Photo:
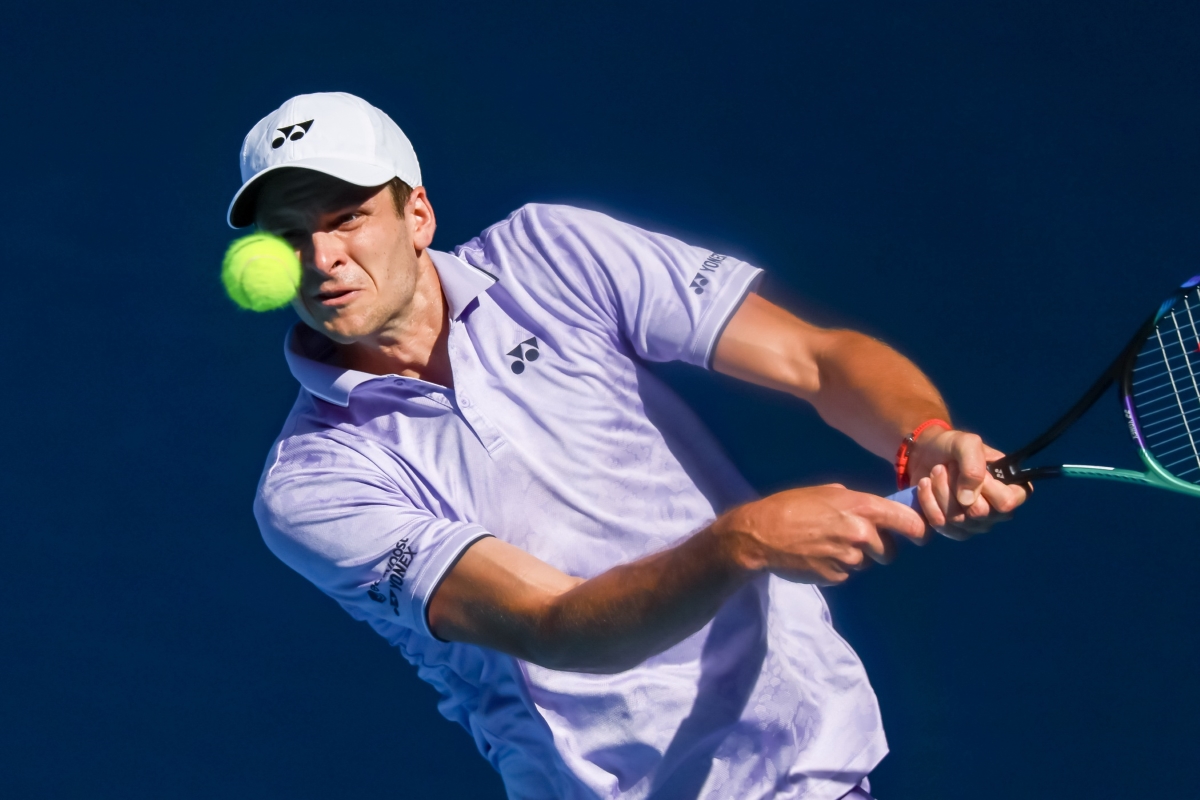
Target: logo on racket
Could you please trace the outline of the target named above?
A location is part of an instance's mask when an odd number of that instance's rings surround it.
[[[279,149],[287,140],[297,141],[303,138],[313,124],[314,120],[310,120],[296,124],[290,125],[277,129],[281,135],[278,136],[273,140],[271,145],[273,149]]]
[[[531,337],[520,344],[506,354],[518,359],[509,365],[513,373],[519,375],[525,371],[526,363],[535,361],[539,358],[540,354],[537,348],[538,344],[535,337]]]

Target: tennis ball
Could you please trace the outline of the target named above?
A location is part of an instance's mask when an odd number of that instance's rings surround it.
[[[292,246],[282,238],[266,233],[255,233],[235,240],[227,250],[222,264],[221,277],[229,297],[241,308],[260,312],[273,310],[288,304],[296,294],[301,278],[301,266]]]

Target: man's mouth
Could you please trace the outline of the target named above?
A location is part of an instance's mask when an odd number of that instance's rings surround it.
[[[335,307],[344,305],[351,301],[358,291],[358,289],[346,288],[344,289],[333,289],[320,292],[315,295],[317,302],[326,307]]]

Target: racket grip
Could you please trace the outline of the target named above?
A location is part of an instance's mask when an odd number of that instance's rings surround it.
[[[916,496],[916,487],[909,488],[895,493],[886,497],[886,499],[900,503],[909,507],[921,514],[921,509]]]

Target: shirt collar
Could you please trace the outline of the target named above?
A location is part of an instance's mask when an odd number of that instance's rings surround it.
[[[351,392],[359,385],[382,376],[330,365],[327,361],[332,352],[331,344],[328,339],[298,323],[288,334],[285,341],[285,358],[294,377],[310,393],[328,402],[344,407],[348,406]],[[474,300],[496,282],[496,277],[467,263],[456,255],[427,249],[438,275],[451,318],[457,320]]]
[[[488,290],[498,280],[495,276],[466,262],[455,254],[437,251],[427,250],[438,273],[443,292],[447,300],[451,318],[458,319],[470,304],[482,293]]]

